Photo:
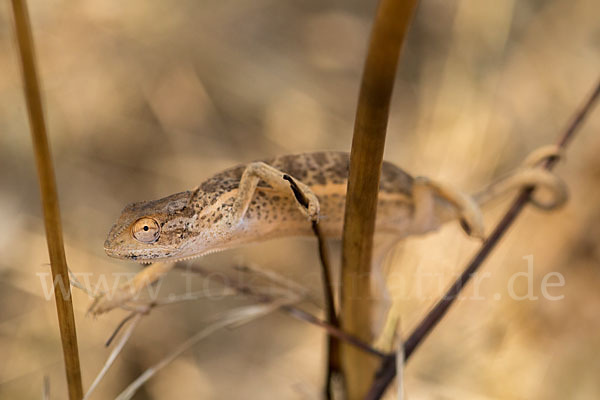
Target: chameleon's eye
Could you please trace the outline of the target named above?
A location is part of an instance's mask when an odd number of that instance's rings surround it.
[[[141,242],[146,243],[152,243],[159,239],[160,233],[160,227],[157,221],[152,218],[144,217],[145,218],[138,219],[133,225],[131,229],[132,234],[135,239]]]

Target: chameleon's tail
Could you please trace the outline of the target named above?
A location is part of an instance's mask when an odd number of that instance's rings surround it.
[[[485,204],[498,197],[512,190],[533,187],[536,189],[531,198],[532,204],[541,209],[548,210],[555,209],[565,204],[568,198],[568,194],[566,185],[558,176],[547,170],[539,167],[540,163],[550,158],[559,157],[563,155],[556,146],[545,146],[536,150],[529,155],[521,167],[507,176],[502,178],[491,184],[483,190],[473,195],[473,197],[480,206]],[[541,196],[538,189],[540,188],[549,193]]]

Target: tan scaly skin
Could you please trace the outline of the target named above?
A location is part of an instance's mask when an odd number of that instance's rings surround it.
[[[100,295],[90,308],[91,313],[98,314],[124,304],[148,285],[172,268],[174,261],[195,257],[249,243],[260,242],[276,237],[313,235],[310,220],[318,220],[322,231],[327,237],[340,238],[342,233],[349,160],[348,152],[316,152],[277,157],[273,159],[234,167],[212,177],[193,190],[179,193],[157,200],[134,203],[127,206],[112,228],[104,245],[107,254],[113,257],[145,263],[159,262],[145,269],[112,296]],[[499,181],[480,193],[471,197],[448,186],[420,177],[414,178],[391,163],[384,162],[382,168],[377,213],[376,228],[378,232],[391,234],[399,240],[409,235],[422,234],[435,230],[447,221],[458,219],[470,235],[482,238],[484,234],[480,206],[485,202],[512,188],[533,185],[543,185],[555,194],[551,203],[536,202],[540,207],[551,208],[561,206],[566,201],[566,191],[561,181],[549,172],[535,167],[534,163],[551,156],[557,156],[555,148],[543,148],[532,155],[537,159],[528,161],[528,166]],[[292,177],[310,203],[305,208],[296,200],[285,175]]]

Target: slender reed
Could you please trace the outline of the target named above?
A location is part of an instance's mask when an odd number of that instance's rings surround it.
[[[375,18],[363,73],[353,134],[342,243],[342,284],[340,320],[343,330],[367,342],[371,340],[371,303],[370,282],[372,249],[378,190],[391,98],[400,51],[418,0],[381,0]],[[360,399],[367,393],[378,364],[378,360],[352,347],[343,344],[341,348],[341,358],[348,399]]]
[[[25,0],[12,0],[17,39],[23,76],[24,86],[34,150],[39,180],[48,248],[63,352],[70,400],[80,400],[83,395],[76,331],[72,303],[69,278],[63,243],[60,215],[54,173],[45,124],[38,77],[36,69],[34,46],[27,6]]]

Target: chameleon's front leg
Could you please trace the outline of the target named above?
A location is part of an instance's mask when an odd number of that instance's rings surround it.
[[[274,189],[281,192],[284,195],[294,195],[290,181],[284,178],[289,175],[263,162],[253,162],[247,166],[240,180],[237,197],[234,202],[231,218],[235,222],[240,222],[243,218],[252,200],[258,184],[260,180],[264,181]],[[317,220],[319,215],[319,202],[317,197],[307,185],[296,179],[291,178],[295,185],[300,191],[307,203],[306,205],[302,204],[295,196],[298,209],[312,221]]]

